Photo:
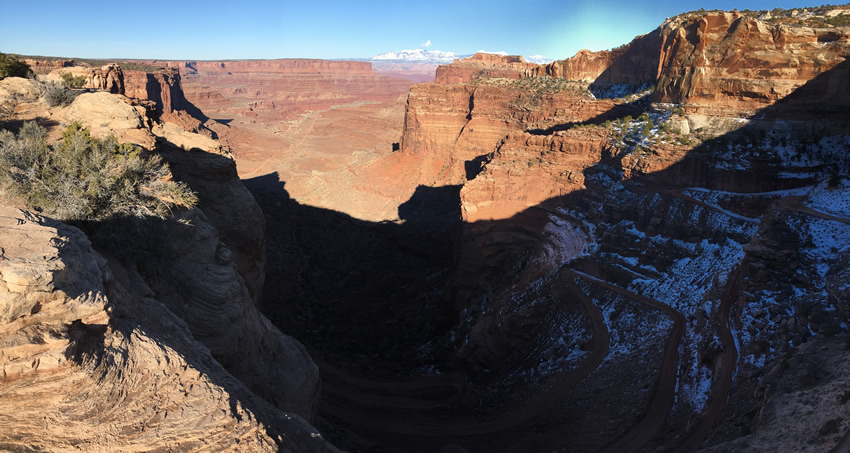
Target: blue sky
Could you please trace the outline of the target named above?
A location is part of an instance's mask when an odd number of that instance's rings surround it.
[[[726,0],[679,2],[668,0],[611,1],[607,0],[554,1],[544,0],[525,2],[515,0],[393,1],[238,1],[196,0],[87,2],[40,0],[0,0],[0,52],[87,58],[204,59],[305,58],[367,58],[384,52],[420,48],[429,40],[431,49],[467,54],[483,49],[525,55],[541,54],[554,59],[566,58],[583,48],[598,50],[615,47],[655,28],[666,18],[688,10],[705,9],[766,9],[819,5],[827,2],[802,3],[790,1]]]

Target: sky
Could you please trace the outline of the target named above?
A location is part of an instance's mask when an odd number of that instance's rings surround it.
[[[181,0],[130,2],[79,2],[44,0],[0,0],[0,52],[17,54],[93,58],[181,59],[202,60],[296,58],[342,59],[347,58],[369,58],[384,52],[423,48],[454,52],[459,55],[472,54],[479,50],[502,51],[519,55],[542,55],[554,59],[568,58],[581,49],[600,50],[616,47],[656,28],[667,18],[688,10],[709,9],[752,9],[795,8],[820,5],[827,2],[743,0],[709,0],[684,3],[672,0],[613,1],[607,0],[538,0],[531,2],[515,0],[453,0],[405,1],[300,0],[256,1]]]

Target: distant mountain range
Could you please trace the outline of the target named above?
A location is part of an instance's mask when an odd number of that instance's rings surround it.
[[[437,50],[415,49],[409,49],[396,52],[386,52],[373,57],[371,61],[404,62],[410,62],[440,64],[445,64],[450,63],[456,59],[468,57],[472,55],[458,55],[453,52],[446,52]],[[531,56],[524,56],[525,60],[531,63],[542,64],[548,63],[554,61],[541,55],[535,55]],[[508,53],[503,51],[493,52],[482,50],[478,52],[484,52],[494,54],[508,55]]]

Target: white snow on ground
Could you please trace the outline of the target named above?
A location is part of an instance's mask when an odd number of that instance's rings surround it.
[[[573,368],[586,358],[590,351],[582,350],[580,345],[589,341],[592,337],[592,332],[583,311],[574,312],[568,310],[560,311],[563,301],[552,300],[551,285],[555,275],[550,275],[534,282],[527,287],[528,289],[512,296],[511,306],[500,309],[499,316],[503,315],[504,311],[519,310],[527,310],[543,301],[553,308],[550,312],[552,319],[537,328],[546,330],[538,333],[541,340],[529,356],[538,358],[538,362],[525,369],[512,373],[506,382],[522,381],[528,383],[538,383],[542,379],[553,374],[562,373]]]
[[[684,193],[693,198],[701,201],[712,208],[734,218],[757,224],[761,221],[759,219],[751,218],[740,215],[724,208],[715,203],[717,196],[709,192],[709,196],[700,196],[702,194],[690,193],[686,189]]]
[[[719,190],[715,190],[702,187],[692,187],[685,189],[688,192],[702,192],[723,195],[730,195],[746,197],[751,197],[794,196],[802,196],[807,194],[814,186],[805,186],[803,187],[766,192],[741,193],[737,192],[731,192]]]
[[[691,257],[686,256],[677,260],[658,278],[649,278],[633,280],[628,289],[634,292],[653,298],[666,304],[686,315],[695,313],[702,304],[705,293],[709,290],[718,271],[727,272],[733,268],[744,256],[742,245],[730,239],[723,245],[712,243],[705,239],[698,243],[694,244],[673,239],[674,244],[693,253]]]
[[[811,243],[812,247],[805,249],[805,253],[815,261],[820,261],[823,265],[817,267],[821,277],[824,277],[829,270],[829,262],[835,258],[838,252],[847,250],[850,246],[850,225],[836,221],[817,218],[813,218],[810,216],[800,230],[803,238],[811,238]],[[845,265],[848,263],[841,263],[839,264]]]
[[[830,187],[824,182],[816,186],[809,194],[805,202],[808,207],[821,212],[850,220],[850,180],[842,179],[838,186]]]
[[[693,379],[685,380],[682,384],[679,394],[683,400],[691,405],[696,412],[701,411],[706,405],[711,390],[712,378],[712,371],[706,367],[698,366],[697,371]]]
[[[777,172],[777,176],[788,179],[806,179],[816,177],[818,174],[814,172],[788,172],[782,171],[784,172]]]
[[[615,84],[610,86],[602,88],[592,88],[592,94],[595,99],[610,99],[631,98],[627,100],[631,102],[635,101],[651,94],[652,90],[649,84],[638,86],[623,84]]]
[[[675,322],[668,315],[661,311],[646,307],[642,303],[632,300],[583,280],[579,279],[579,287],[588,295],[603,314],[603,318],[609,333],[609,351],[604,362],[618,361],[630,357],[634,357],[654,345],[663,345]],[[604,291],[605,297],[593,297],[594,292]]]
[[[541,360],[537,368],[538,377],[544,377],[554,373],[560,373],[567,369],[573,368],[588,355],[591,351],[584,351],[579,347],[580,343],[590,340],[592,334],[583,327],[581,318],[573,317],[556,324],[552,345],[538,354]]]

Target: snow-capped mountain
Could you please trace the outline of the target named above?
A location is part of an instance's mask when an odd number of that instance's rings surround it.
[[[550,58],[548,58],[542,55],[534,55],[530,56],[524,56],[524,58],[527,62],[531,63],[540,64],[547,64],[553,62],[554,60]]]
[[[437,50],[413,49],[396,52],[389,52],[383,53],[372,58],[372,60],[389,61],[400,61],[430,63],[451,63],[454,59],[459,58],[454,52],[445,52]]]

